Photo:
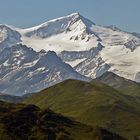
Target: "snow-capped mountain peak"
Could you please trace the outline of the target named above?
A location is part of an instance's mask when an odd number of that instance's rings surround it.
[[[20,35],[17,31],[14,30],[9,27],[8,26],[8,25],[1,24],[0,27],[0,43],[1,43],[7,40],[11,41],[11,44],[13,41],[13,43],[17,41],[18,40],[19,41],[21,36]]]
[[[29,47],[33,48],[37,53],[39,58],[38,64],[39,68],[40,66],[47,67],[54,66],[56,61],[59,65],[56,67],[63,65],[61,59],[65,62],[66,69],[72,70],[74,69],[81,74],[88,77],[95,78],[102,75],[105,71],[111,71],[123,77],[136,81],[140,81],[140,63],[139,59],[140,59],[139,55],[140,49],[140,39],[138,34],[130,33],[124,31],[114,26],[104,26],[98,25],[94,23],[88,19],[78,13],[73,13],[73,14],[55,19],[46,22],[40,25],[30,28],[24,29],[20,29],[10,26],[1,26],[0,35],[0,53],[5,47],[9,47],[20,43],[24,44]],[[66,65],[66,63],[70,64],[71,68]],[[3,63],[7,66],[9,64],[6,62]],[[21,62],[17,61],[19,67]],[[16,55],[20,52],[17,51],[15,55]],[[61,58],[57,58],[58,54]]]
[[[7,47],[11,47],[9,46],[14,45],[17,43],[21,41],[21,34],[17,31],[11,28],[7,25],[1,24],[0,27],[0,51]]]
[[[39,51],[42,49],[46,50],[47,51],[51,50],[53,51],[60,52],[64,50],[70,50],[72,51],[77,50],[81,51],[82,50],[86,50],[96,46],[98,44],[98,40],[100,40],[100,39],[97,34],[96,34],[92,31],[93,27],[95,24],[91,21],[87,19],[78,13],[73,13],[73,14],[59,18],[51,20],[35,27],[30,28],[26,29],[17,29],[20,33],[22,36],[22,42],[28,46],[32,47],[33,48],[37,51]]]
[[[73,14],[63,17],[51,20],[40,25],[32,28],[27,29],[25,35],[29,37],[34,36],[41,38],[47,38],[54,35],[60,34],[64,32],[66,33],[69,32],[85,32],[87,30],[88,26],[90,26],[94,25],[94,23],[80,15],[79,13],[73,13]]]

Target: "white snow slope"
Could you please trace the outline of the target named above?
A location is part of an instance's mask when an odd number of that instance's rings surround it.
[[[83,75],[93,78],[95,78],[101,75],[107,71],[111,71],[121,76],[135,81],[140,82],[140,38],[133,33],[132,34],[121,30],[113,26],[108,26],[108,27],[97,25],[91,21],[85,18],[78,13],[73,13],[73,14],[63,17],[49,21],[38,26],[26,29],[11,28],[11,30],[15,30],[17,32],[21,35],[19,42],[33,48],[34,50],[39,51],[43,49],[47,51],[54,51],[61,57],[63,61],[69,64],[78,72]],[[2,44],[5,37],[0,30],[0,39]],[[12,38],[13,41],[13,35]]]

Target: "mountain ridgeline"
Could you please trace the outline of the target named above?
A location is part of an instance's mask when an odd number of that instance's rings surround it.
[[[94,80],[96,81],[96,80],[108,85],[123,93],[127,95],[140,97],[140,84],[135,82],[128,79],[126,79],[115,74],[111,72],[106,72],[106,73]]]

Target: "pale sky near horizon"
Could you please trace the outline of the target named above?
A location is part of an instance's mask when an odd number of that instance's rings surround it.
[[[124,30],[132,32],[139,32],[140,34],[140,0],[0,0],[0,23],[4,24],[8,24],[23,28],[34,26],[49,20],[52,19],[70,14],[74,12],[78,12],[85,17],[88,18],[94,22],[94,23],[102,25],[114,25]]]

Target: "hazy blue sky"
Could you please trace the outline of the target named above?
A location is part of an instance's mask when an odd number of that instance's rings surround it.
[[[140,32],[140,0],[0,0],[0,23],[12,24],[12,25],[20,27],[28,27],[39,24],[48,20],[51,19],[62,16],[70,14],[74,12],[78,12],[80,13],[84,16],[90,19],[94,22],[98,24],[105,25],[116,25],[116,26],[121,28],[124,30],[131,31]]]

